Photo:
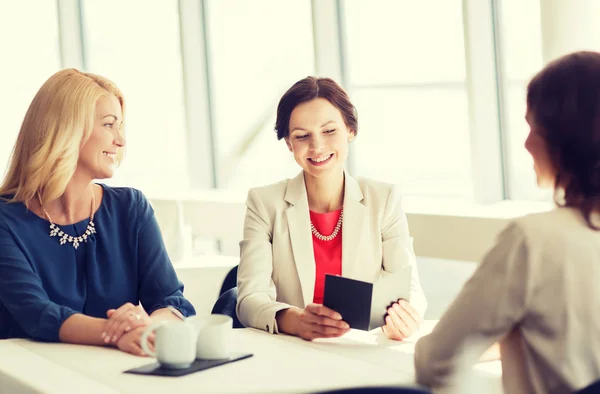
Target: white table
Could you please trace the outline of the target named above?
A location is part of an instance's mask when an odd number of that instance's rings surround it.
[[[296,343],[325,352],[343,356],[351,359],[358,360],[403,374],[409,374],[414,382],[415,371],[413,362],[416,341],[421,337],[430,333],[438,320],[427,320],[418,333],[400,342],[388,339],[379,328],[368,332],[353,329],[341,338],[319,339],[308,342],[296,337],[288,336],[279,336],[284,340],[292,343]],[[477,384],[484,385],[486,394],[503,394],[501,361],[497,360],[477,363],[471,372],[476,376]]]
[[[0,341],[0,393],[39,393],[60,394],[81,393],[163,393],[175,392],[179,394],[203,392],[208,393],[308,393],[322,390],[355,386],[411,384],[414,380],[413,355],[414,343],[370,343],[373,334],[352,331],[344,337],[336,340],[307,342],[300,339],[281,335],[274,335],[251,329],[234,330],[235,351],[254,353],[251,358],[182,377],[174,378],[122,374],[125,370],[147,364],[155,360],[126,354],[114,349],[86,346],[41,343],[18,339]],[[492,383],[487,392],[501,392],[500,370],[493,366],[489,375]]]

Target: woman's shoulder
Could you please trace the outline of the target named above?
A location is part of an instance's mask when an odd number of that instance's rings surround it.
[[[306,198],[306,192],[302,184],[297,177],[292,179],[288,179],[275,183],[263,186],[251,188],[248,193],[246,204],[249,210],[257,212],[265,220],[274,220],[275,217],[282,215],[289,206],[290,202],[294,204]]]
[[[103,189],[103,200],[102,204],[105,212],[122,217],[127,217],[131,219],[138,218],[143,218],[153,214],[153,210],[144,194],[138,189],[130,187],[114,187],[103,184],[99,184]]]
[[[140,203],[145,203],[147,200],[143,193],[138,189],[130,187],[119,187],[111,186],[103,184],[99,184],[102,188],[104,192],[104,198],[107,198],[111,203],[115,203],[125,205],[132,205],[134,206]]]
[[[10,201],[11,196],[0,197],[0,226],[7,223],[9,221],[16,221],[23,222],[27,216],[28,210],[26,206],[21,202],[14,202]]]
[[[284,201],[285,196],[290,179],[287,179],[271,184],[250,188],[248,194],[249,198],[253,196],[258,196],[264,201],[275,201],[279,200]]]
[[[595,263],[600,255],[600,232],[590,229],[582,215],[577,209],[569,208],[556,208],[549,211],[532,213],[511,220],[503,230],[497,236],[495,246],[490,253],[491,257],[508,264],[517,263],[527,263],[530,267],[532,280],[541,281],[548,277],[546,273],[564,272],[567,266],[574,264],[580,267]]]
[[[363,195],[363,198],[368,201],[372,201],[375,200],[381,202],[385,202],[391,198],[396,200],[401,196],[397,186],[393,184],[369,178],[361,177],[352,178],[357,185]]]
[[[597,232],[589,228],[582,214],[578,209],[565,207],[561,207],[547,211],[528,214],[515,219],[509,225],[513,230],[519,232],[531,242],[546,242],[549,240],[562,240],[562,244],[571,238],[578,239],[584,239],[588,234],[595,237]]]
[[[12,209],[15,203],[11,202],[10,201],[10,196],[0,196],[0,213],[4,212],[8,210]]]
[[[356,177],[355,180],[360,186],[362,190],[370,190],[381,191],[388,194],[391,190],[397,188],[394,184],[377,180],[371,178],[361,177]]]
[[[531,213],[511,220],[497,236],[496,244],[505,245],[509,250],[519,245],[527,250],[529,254],[539,256],[544,255],[556,264],[561,265],[566,254],[577,253],[582,250],[600,250],[600,232],[594,230],[589,227],[580,211],[575,208],[554,208],[548,211]],[[533,259],[540,262],[544,259]]]

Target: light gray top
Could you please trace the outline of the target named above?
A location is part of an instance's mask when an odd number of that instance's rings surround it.
[[[495,246],[486,257],[430,335],[417,342],[415,357],[417,378],[420,383],[432,386],[445,385],[456,363],[456,358],[465,344],[471,340],[487,347],[500,340],[502,358],[504,390],[508,393],[568,393],[584,387],[600,378],[600,232],[590,229],[579,211],[571,208],[559,208],[549,212],[529,215],[515,220],[501,233]]]

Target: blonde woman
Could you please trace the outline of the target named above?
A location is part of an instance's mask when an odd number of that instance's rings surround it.
[[[194,307],[182,296],[183,286],[176,276],[166,252],[152,208],[140,191],[129,188],[115,188],[93,182],[93,180],[110,178],[123,157],[125,140],[122,130],[124,109],[124,97],[113,83],[103,77],[67,68],[51,76],[40,89],[28,109],[15,145],[9,169],[0,189],[0,339],[21,337],[44,341],[58,341],[82,344],[115,346],[124,351],[139,355],[144,354],[139,345],[139,339],[145,327],[154,319],[175,319],[167,307],[175,307],[185,316],[195,314]]]

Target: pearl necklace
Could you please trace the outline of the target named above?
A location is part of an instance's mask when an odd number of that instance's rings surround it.
[[[311,230],[313,235],[318,239],[324,241],[330,241],[334,239],[338,234],[342,226],[343,220],[343,207],[342,209],[339,218],[335,227],[333,231],[329,236],[325,236],[319,233],[315,226],[314,225],[311,219]]]
[[[92,190],[92,203],[91,207],[90,220],[88,224],[85,232],[83,235],[75,237],[69,235],[63,232],[59,227],[60,226],[54,224],[50,216],[43,206],[40,194],[38,191],[37,195],[40,205],[40,206],[47,218],[50,223],[50,228],[49,237],[58,237],[60,240],[60,245],[64,245],[66,242],[71,243],[76,250],[82,242],[87,243],[88,237],[96,233],[95,225],[93,221],[95,208],[95,194]]]

